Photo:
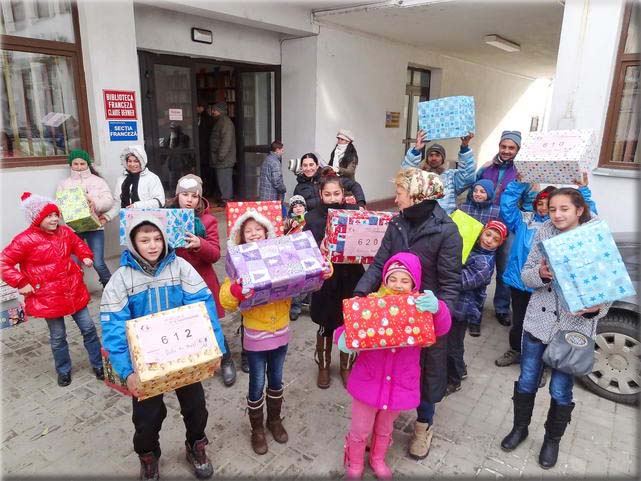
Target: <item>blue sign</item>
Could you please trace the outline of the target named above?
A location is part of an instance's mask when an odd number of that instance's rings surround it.
[[[109,121],[109,131],[110,141],[134,141],[138,139],[137,130],[137,121]]]

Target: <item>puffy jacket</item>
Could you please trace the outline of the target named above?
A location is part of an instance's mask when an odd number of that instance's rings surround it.
[[[307,212],[312,211],[321,204],[320,191],[320,169],[311,178],[302,173],[297,176],[297,184],[292,195],[300,195],[305,199]],[[345,191],[353,194],[359,206],[366,206],[366,200],[362,186],[354,180],[346,177],[341,177],[341,183]]]
[[[94,174],[88,169],[81,171],[75,171],[71,168],[70,176],[59,183],[57,189],[58,192],[63,190],[70,189],[78,186],[82,187],[86,195],[94,204],[96,213],[100,215],[109,211],[114,206],[115,200],[106,181],[102,178]],[[98,228],[103,230],[103,227]]]
[[[490,283],[494,269],[496,251],[490,251],[482,248],[477,245],[472,250],[461,272],[461,293],[452,313],[453,318],[458,321],[471,321],[480,319],[486,297],[486,293],[487,287]]]
[[[355,171],[358,164],[358,154],[352,141],[347,145],[345,153],[338,164],[338,175],[355,181]],[[330,159],[328,163],[329,166],[334,166],[334,161],[336,146],[330,154]]]
[[[225,114],[221,114],[217,119],[215,119],[211,134],[210,141],[211,156],[210,165],[215,168],[230,168],[234,166],[236,162],[236,148],[235,129],[233,121]]]
[[[184,259],[177,257],[173,248],[169,248],[165,234],[158,219],[150,215],[141,215],[128,227],[127,238],[127,248],[121,255],[120,267],[113,275],[104,289],[100,307],[100,321],[102,326],[103,346],[108,351],[114,370],[125,380],[133,371],[124,324],[129,320],[181,306],[205,301],[206,306],[217,342],[224,355],[225,351],[223,335],[218,319],[215,304],[210,290],[192,265]],[[165,243],[165,254],[152,274],[145,270],[130,238],[131,231],[142,222],[151,222],[162,232]]]
[[[83,279],[83,271],[71,257],[73,253],[78,259],[93,258],[93,254],[87,245],[69,227],[60,225],[54,232],[46,231],[39,227],[30,227],[16,236],[0,255],[0,270],[3,280],[12,287],[21,288],[29,284],[35,289],[34,293],[25,296],[25,313],[34,317],[55,318],[75,313],[87,306],[90,296]],[[20,271],[15,267],[20,265]]]

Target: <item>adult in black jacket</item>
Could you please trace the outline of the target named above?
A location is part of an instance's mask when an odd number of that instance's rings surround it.
[[[348,129],[340,129],[337,134],[337,142],[330,155],[329,166],[333,168],[335,172],[341,176],[355,180],[355,171],[358,164],[358,155],[354,143],[354,135]]]
[[[443,185],[438,175],[410,167],[399,172],[396,177],[396,201],[401,213],[392,219],[373,262],[356,287],[354,295],[364,296],[378,289],[384,264],[390,257],[399,252],[411,252],[421,259],[422,271],[421,290],[430,290],[452,310],[459,294],[461,284],[462,252],[462,239],[455,224],[435,200],[443,196]],[[421,351],[421,404],[417,410],[418,417],[408,453],[414,458],[421,459],[427,456],[433,432],[432,427],[435,404],[443,398],[447,385],[447,334],[438,338],[435,344]]]

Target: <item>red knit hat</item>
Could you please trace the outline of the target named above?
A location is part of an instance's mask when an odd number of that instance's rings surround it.
[[[508,234],[508,230],[505,224],[499,221],[493,220],[491,221],[490,221],[485,225],[484,230],[488,229],[492,229],[496,231],[500,234],[502,242],[503,240],[504,242]]]
[[[22,205],[22,209],[25,215],[27,222],[32,226],[39,226],[42,221],[51,213],[56,212],[60,215],[60,210],[53,200],[49,198],[28,192],[24,192],[21,197]]]

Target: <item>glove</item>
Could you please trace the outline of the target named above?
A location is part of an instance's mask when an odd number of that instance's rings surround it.
[[[237,299],[241,302],[246,299],[250,297],[253,293],[253,289],[248,289],[243,287],[241,279],[238,279],[230,285],[230,293]]]
[[[340,351],[345,353],[348,354],[355,354],[359,351],[349,349],[346,344],[346,336],[344,330],[339,337],[338,340],[337,345]]]
[[[417,309],[421,312],[427,311],[433,314],[437,313],[438,309],[438,300],[431,290],[423,290],[424,294],[420,295],[416,300],[416,305]]]

